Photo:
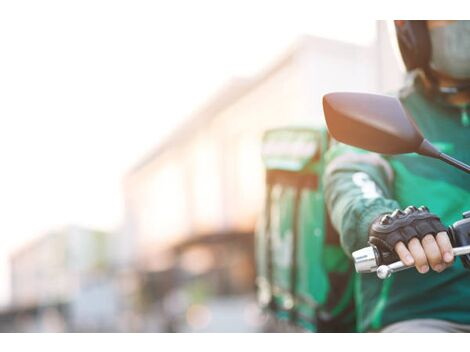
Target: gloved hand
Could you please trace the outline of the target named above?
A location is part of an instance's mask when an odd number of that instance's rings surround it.
[[[429,212],[428,208],[424,207],[417,208],[413,206],[409,206],[403,211],[397,209],[392,214],[384,214],[378,217],[372,224],[369,230],[369,242],[380,249],[395,252],[406,265],[411,265],[415,264],[419,272],[424,273],[429,270],[429,264],[435,271],[440,272],[450,265],[453,261],[452,247],[445,227],[437,216]]]
[[[440,232],[446,231],[445,227],[437,216],[433,214],[425,207],[417,208],[413,206],[409,206],[403,211],[397,209],[392,213],[379,216],[372,225],[369,232],[369,242],[381,249],[386,249],[393,252],[395,245],[400,241],[406,244],[413,238],[423,239],[428,234],[436,235]]]

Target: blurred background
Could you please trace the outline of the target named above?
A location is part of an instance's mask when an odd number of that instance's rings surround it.
[[[266,129],[285,125],[323,126],[321,98],[325,92],[347,90],[391,93],[401,86],[405,74],[398,56],[392,25],[386,21],[351,19],[322,19],[315,5],[264,4],[227,6],[214,2],[169,2],[165,3],[86,1],[74,3],[46,2],[26,4],[19,2],[0,5],[0,149],[1,170],[0,197],[0,331],[37,332],[219,332],[262,332],[266,321],[256,305],[253,236],[263,204],[264,176],[261,160],[261,136]]]

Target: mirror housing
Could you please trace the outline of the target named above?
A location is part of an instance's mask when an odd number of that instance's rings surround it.
[[[424,138],[417,126],[404,109],[401,103],[397,98],[382,95],[363,93],[337,92],[326,94],[323,98],[323,107],[328,129],[331,135],[340,142],[363,149],[383,154],[401,154],[415,152],[422,155],[439,159],[470,174],[470,166],[463,163],[439,151],[428,141]]]
[[[399,154],[417,152],[424,139],[414,122],[410,119],[397,98],[380,95],[361,93],[340,93],[329,93],[323,97],[323,105],[328,129],[333,137],[340,142],[383,154]]]

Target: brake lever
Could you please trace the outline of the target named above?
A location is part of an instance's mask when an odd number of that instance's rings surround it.
[[[392,273],[408,269],[414,267],[414,265],[410,266],[405,265],[402,261],[398,261],[388,265],[381,265],[376,269],[377,277],[381,279],[385,279],[391,276]],[[459,247],[453,248],[453,252],[454,256],[459,256],[467,254],[470,254],[470,245]]]

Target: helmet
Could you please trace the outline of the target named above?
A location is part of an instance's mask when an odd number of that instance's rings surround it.
[[[427,73],[428,73],[431,53],[431,44],[428,29],[425,20],[394,20],[399,48],[407,71],[411,71],[416,69],[420,69]]]
[[[419,70],[423,73],[422,78],[432,87],[435,92],[445,95],[451,95],[470,90],[470,83],[467,79],[462,81],[441,76],[442,74],[433,69],[430,64],[432,51],[431,40],[426,20],[394,20],[399,49],[406,68],[408,72]]]

